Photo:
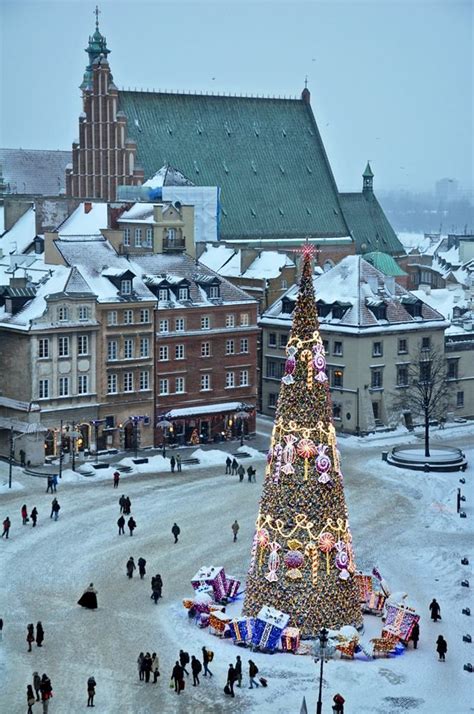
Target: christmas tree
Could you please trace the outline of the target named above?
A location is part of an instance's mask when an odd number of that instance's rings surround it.
[[[243,613],[255,617],[263,605],[272,606],[290,615],[290,625],[299,627],[303,636],[316,635],[321,627],[338,628],[344,625],[361,626],[362,620],[358,589],[353,577],[355,564],[332,413],[324,349],[320,336],[311,265],[312,251],[309,245],[303,251],[303,269],[290,337],[286,349],[287,356],[267,460],[267,466],[253,544]]]

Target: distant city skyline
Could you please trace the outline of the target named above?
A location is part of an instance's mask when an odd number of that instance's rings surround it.
[[[291,3],[281,0],[204,0],[144,1],[103,0],[100,4],[100,30],[107,38],[112,72],[118,87],[169,89],[179,91],[300,96],[307,75],[311,103],[339,190],[360,190],[365,163],[369,158],[375,174],[375,190],[435,191],[436,182],[446,177],[459,183],[459,192],[473,191],[472,94],[472,4],[467,0],[317,0]],[[12,148],[70,149],[78,130],[78,117],[82,109],[79,87],[87,60],[84,49],[94,29],[94,2],[71,0],[0,0],[1,92],[0,146]]]

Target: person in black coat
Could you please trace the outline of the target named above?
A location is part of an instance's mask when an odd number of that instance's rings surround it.
[[[197,686],[200,684],[199,677],[199,673],[201,672],[202,668],[201,662],[193,655],[192,654],[191,661],[191,667],[193,678],[193,686]]]
[[[123,493],[119,499],[120,511],[121,514],[124,510],[124,507],[126,502],[126,498],[124,494]]]
[[[172,673],[171,678],[174,682],[174,686],[175,692],[179,695],[182,687],[181,683],[184,682],[183,674],[183,670],[178,661],[176,661]]]
[[[439,660],[441,661],[445,661],[445,656],[447,652],[447,643],[443,636],[439,635],[436,642],[436,650],[439,656]]]
[[[175,539],[174,542],[175,544],[178,543],[178,537],[180,533],[180,529],[178,525],[175,523],[174,523],[172,528],[171,531]]]
[[[232,461],[230,457],[227,457],[226,462],[226,467],[225,474],[231,474]]]
[[[125,519],[123,515],[121,515],[117,521],[117,524],[119,529],[118,533],[119,535],[124,534]]]
[[[227,685],[229,689],[229,693],[231,697],[235,697],[234,690],[234,684],[237,679],[236,675],[235,670],[232,664],[230,664],[228,669],[227,678]]]
[[[140,578],[141,579],[143,579],[146,573],[146,561],[144,558],[140,557],[138,560],[138,567]]]
[[[88,609],[97,609],[98,605],[97,598],[97,592],[94,588],[93,583],[90,583],[89,588],[88,586],[81,597],[78,601],[79,605]]]
[[[133,578],[133,572],[136,568],[135,562],[133,557],[130,557],[126,565],[126,570],[128,578],[131,579]]]
[[[87,707],[93,707],[95,706],[93,702],[94,701],[96,684],[95,678],[92,676],[88,678],[87,683],[87,688],[88,698]]]
[[[241,688],[242,676],[242,663],[241,658],[242,657],[238,656],[236,658],[236,662],[234,666],[234,670],[236,675],[237,686]]]
[[[34,507],[31,512],[30,516],[32,521],[32,527],[36,527],[38,515],[38,511],[36,507]]]
[[[420,634],[420,630],[418,622],[416,622],[413,627],[411,633],[410,638],[413,642],[414,649],[417,649],[418,642]]]
[[[162,597],[162,582],[161,575],[158,574],[154,576],[153,575],[151,583],[152,593],[151,597],[155,602],[157,604],[158,599]]]
[[[129,529],[130,535],[131,536],[133,536],[133,532],[134,530],[137,526],[136,522],[133,517],[130,517],[127,523]]]
[[[52,686],[50,678],[45,674],[43,674],[41,680],[40,688],[41,692],[41,699],[43,703],[43,712],[48,712],[49,700],[52,695]]]
[[[255,684],[258,689],[259,686],[258,682],[256,682],[255,678],[259,671],[257,667],[253,661],[249,659],[249,671],[250,687],[248,688],[252,689],[253,688],[253,684]]]
[[[44,640],[44,632],[42,624],[39,620],[36,627],[36,643],[38,647],[42,647],[42,644]]]
[[[429,606],[429,607],[431,614],[431,619],[435,622],[437,622],[439,618],[440,620],[441,618],[440,611],[440,607],[436,600],[437,599],[433,599]]]
[[[174,455],[172,455],[170,461],[171,472],[174,473],[176,463],[176,459],[175,459]]]
[[[124,505],[123,510],[124,515],[130,515],[131,511],[131,501],[129,497],[127,496],[126,496],[124,501]]]
[[[188,653],[182,650],[180,650],[179,655],[179,661],[184,673],[185,673],[188,677],[189,673],[186,668],[186,665],[190,662],[190,658]]]
[[[143,660],[142,665],[144,673],[145,682],[149,682],[150,680],[150,676],[152,665],[152,660],[151,656],[149,652],[147,652]]]
[[[234,457],[232,461],[232,475],[237,475],[238,463],[235,457]]]
[[[213,674],[209,669],[208,665],[211,660],[211,657],[209,651],[203,645],[202,650],[203,660],[204,674],[206,677],[208,673],[212,678]]]
[[[35,640],[34,629],[34,625],[31,623],[27,625],[27,635],[26,640],[28,644],[28,652],[32,652],[32,644]]]

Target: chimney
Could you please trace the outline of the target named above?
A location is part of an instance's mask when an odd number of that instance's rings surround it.
[[[87,201],[85,202],[84,203],[84,213],[87,214],[92,210],[92,202],[88,201]]]
[[[10,287],[15,288],[26,288],[27,286],[27,280],[26,276],[22,276],[24,277],[14,277],[10,278]]]

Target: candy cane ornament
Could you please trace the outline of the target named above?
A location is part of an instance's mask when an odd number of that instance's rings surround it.
[[[318,572],[319,560],[319,553],[317,545],[314,542],[310,541],[307,545],[304,552],[306,556],[310,557],[311,567],[312,583],[314,587],[317,583]]]

